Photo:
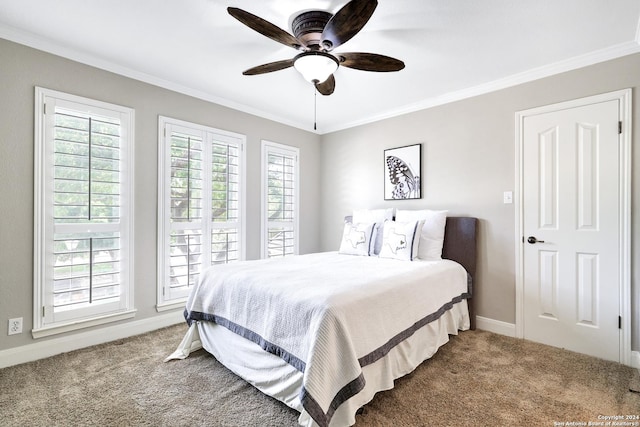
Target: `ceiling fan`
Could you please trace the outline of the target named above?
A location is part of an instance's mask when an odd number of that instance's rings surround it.
[[[335,87],[335,78],[333,73],[341,66],[365,71],[386,72],[403,70],[404,62],[391,57],[372,53],[347,52],[333,53],[332,51],[349,40],[359,32],[369,20],[378,4],[377,0],[351,0],[334,14],[318,10],[304,11],[292,20],[292,35],[279,27],[261,18],[239,8],[228,7],[229,14],[250,28],[280,43],[298,50],[302,52],[293,58],[260,65],[244,71],[243,75],[257,75],[294,67],[323,95],[333,94]]]

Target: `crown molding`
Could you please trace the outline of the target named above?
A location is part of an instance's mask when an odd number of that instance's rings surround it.
[[[489,93],[558,74],[582,68],[599,63],[640,52],[640,41],[631,41],[571,58],[492,81],[484,84],[426,99],[416,103],[362,120],[348,123],[325,130],[323,133],[328,133],[363,125],[438,106]],[[640,38],[640,21],[638,30]]]
[[[308,128],[308,123],[302,124],[291,120],[250,106],[245,104],[239,103],[156,76],[123,66],[113,62],[105,60],[89,53],[68,47],[24,31],[5,25],[0,25],[0,38],[4,39],[77,62],[119,75],[199,99],[269,120],[305,130]]]
[[[49,53],[120,75],[239,111],[309,132],[322,135],[379,121],[481,95],[569,71],[640,52],[640,20],[639,20],[634,40],[522,72],[483,84],[425,99],[421,101],[363,119],[332,126],[328,126],[313,132],[308,129],[308,123],[300,123],[281,116],[205,92],[107,61],[94,55],[57,44],[46,39],[8,26],[0,25],[0,37],[21,44]]]

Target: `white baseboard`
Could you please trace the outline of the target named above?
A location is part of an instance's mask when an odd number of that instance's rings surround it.
[[[516,337],[515,330],[515,324],[508,323],[492,319],[479,316],[476,316],[476,327],[479,329],[499,334],[511,337]],[[640,351],[631,351],[631,362],[630,366],[637,369],[640,369]]]
[[[487,331],[511,337],[515,337],[515,324],[513,324],[484,317],[480,316],[476,316],[476,325],[477,329],[481,329]]]
[[[154,316],[150,318],[133,321],[98,329],[35,342],[31,344],[0,351],[0,368],[8,367],[95,345],[153,331],[165,327],[185,322],[182,309]]]
[[[184,322],[183,311],[174,311],[149,318],[100,329],[37,342],[23,346],[0,351],[0,369],[87,347],[133,336]],[[484,330],[506,336],[515,337],[515,324],[500,321],[476,315],[476,325],[478,329]],[[640,370],[640,351],[631,351],[631,366]]]
[[[632,351],[631,354],[631,365],[632,367],[640,370],[640,351]]]

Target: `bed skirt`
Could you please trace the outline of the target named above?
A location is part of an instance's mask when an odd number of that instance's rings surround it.
[[[317,425],[302,406],[299,397],[304,374],[280,358],[263,350],[260,346],[212,322],[199,321],[193,323],[175,352],[165,360],[186,358],[190,352],[203,348],[229,369],[264,393],[279,400],[300,413],[299,425],[311,427]],[[357,410],[373,399],[375,392],[392,389],[394,380],[411,372],[421,363],[435,354],[439,347],[448,342],[450,335],[457,335],[458,331],[469,329],[470,323],[467,301],[463,299],[437,319],[418,330],[411,336],[396,346],[384,357],[373,363],[362,368],[366,385],[363,390],[343,403],[336,411],[331,420],[331,426],[347,426],[355,424],[355,415]]]

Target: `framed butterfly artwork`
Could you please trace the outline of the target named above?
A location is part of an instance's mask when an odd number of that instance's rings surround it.
[[[417,199],[421,198],[421,144],[413,145],[384,150],[384,167],[385,171],[384,184],[384,200],[396,200]]]

